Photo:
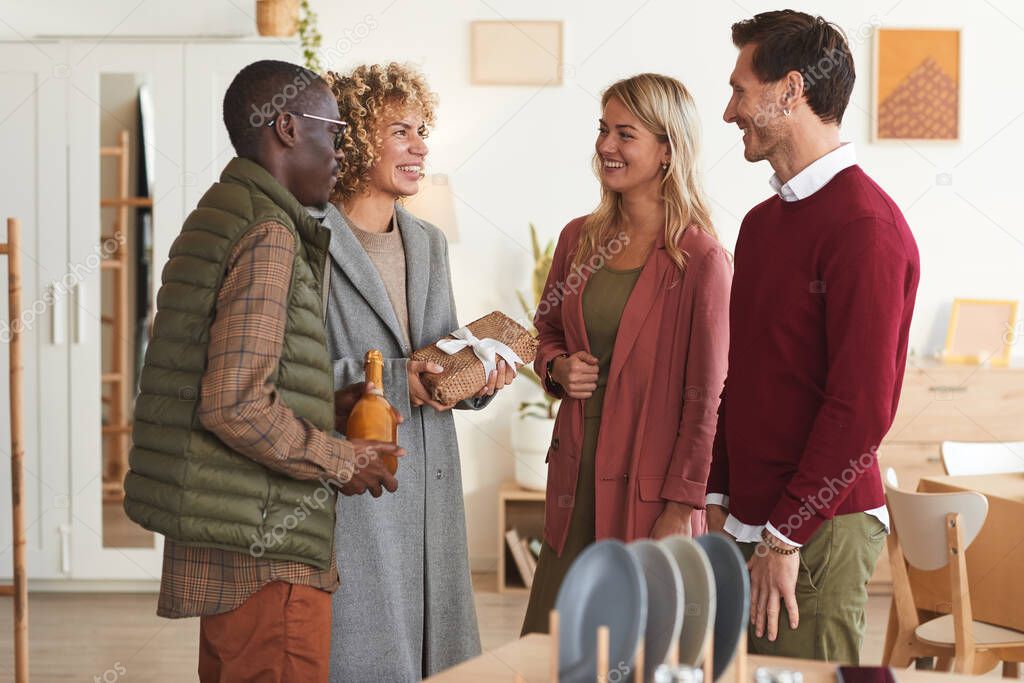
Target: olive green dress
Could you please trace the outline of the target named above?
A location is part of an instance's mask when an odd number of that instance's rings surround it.
[[[599,371],[596,390],[586,402],[584,409],[584,426],[579,471],[574,502],[567,538],[561,557],[547,542],[543,544],[533,582],[522,634],[534,632],[547,633],[549,612],[554,607],[560,586],[570,566],[583,549],[595,540],[595,452],[601,420],[602,406],[617,333],[623,311],[642,269],[616,270],[605,266],[590,275],[582,296],[583,313],[591,354],[599,359]]]

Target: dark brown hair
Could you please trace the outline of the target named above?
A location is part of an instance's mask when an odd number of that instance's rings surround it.
[[[853,60],[845,35],[839,27],[821,17],[786,9],[761,13],[750,19],[732,24],[732,40],[739,49],[754,43],[753,70],[762,82],[774,82],[782,79],[788,72],[797,71],[803,76],[805,96],[813,112],[824,122],[840,123],[849,101],[856,77]]]

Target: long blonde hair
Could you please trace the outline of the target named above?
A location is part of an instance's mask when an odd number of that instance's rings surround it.
[[[711,219],[709,205],[703,189],[698,164],[700,138],[699,121],[694,101],[684,85],[677,80],[663,75],[644,73],[616,82],[603,92],[601,104],[603,109],[612,98],[617,98],[661,142],[667,142],[670,149],[669,166],[663,172],[660,188],[666,211],[665,243],[668,254],[681,270],[685,270],[686,256],[677,245],[682,234],[691,224],[718,240]],[[623,220],[621,194],[602,186],[600,204],[584,221],[581,235],[574,258],[574,265],[579,265],[614,240]],[[600,179],[602,167],[601,156],[595,151],[593,162],[594,171]]]

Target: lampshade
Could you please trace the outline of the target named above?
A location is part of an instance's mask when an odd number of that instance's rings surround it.
[[[437,226],[445,235],[449,242],[458,241],[458,231],[455,214],[453,197],[447,174],[433,174],[424,176],[419,183],[419,190],[417,194],[404,200],[404,206],[409,212],[422,219]]]

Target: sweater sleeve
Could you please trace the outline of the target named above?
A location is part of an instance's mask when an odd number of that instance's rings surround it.
[[[724,249],[718,247],[707,255],[698,275],[695,305],[690,327],[678,332],[690,339],[687,354],[682,415],[672,455],[661,494],[663,498],[698,508],[703,508],[715,434],[719,402],[727,367],[729,336],[729,298],[731,283],[731,267]]]
[[[718,408],[716,431],[712,449],[712,457],[708,479],[706,504],[715,504],[727,508],[729,504],[729,464],[725,433],[725,419],[727,407],[727,388],[723,388]]]
[[[832,518],[856,481],[877,467],[877,448],[892,422],[902,368],[897,367],[901,346],[906,344],[907,301],[913,297],[918,267],[916,257],[909,256],[896,227],[876,218],[863,218],[844,225],[824,253],[821,270],[824,287],[828,369],[824,395],[796,471],[770,515],[769,524],[796,543],[805,543],[825,520]]]

